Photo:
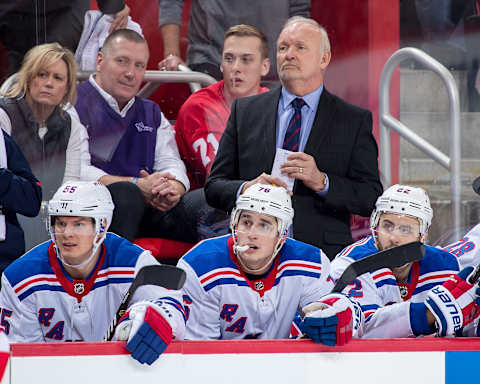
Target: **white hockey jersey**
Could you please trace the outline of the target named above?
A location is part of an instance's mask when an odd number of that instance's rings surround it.
[[[329,293],[333,287],[333,280],[329,277],[330,263],[325,254],[319,248],[288,238],[276,258],[270,270],[265,277],[254,281],[250,281],[238,265],[232,249],[233,241],[232,235],[228,235],[203,241],[193,248],[179,261],[178,266],[186,271],[187,277],[184,287],[184,303],[188,318],[187,322],[186,339],[246,339],[250,338],[271,339],[288,338],[292,321],[297,310]]]
[[[87,280],[73,280],[66,272],[56,254],[55,249],[51,241],[39,245],[14,262],[4,271],[0,295],[1,325],[11,342],[32,342],[89,341],[102,341],[121,301],[139,269],[144,266],[158,263],[151,253],[112,233],[107,233],[106,238],[103,242],[99,260]],[[181,301],[181,292],[168,290],[155,286],[146,286],[138,288],[132,299],[131,304],[140,301],[160,298],[172,307],[173,317],[168,320],[172,327],[174,336],[184,334],[185,314]]]
[[[419,305],[410,305],[414,303],[423,303],[429,290],[435,286],[443,284],[449,276],[459,271],[459,265],[457,259],[450,254],[440,249],[426,245],[426,254],[420,261],[413,263],[407,283],[398,283],[391,270],[387,268],[380,269],[360,276],[351,284],[345,288],[344,293],[360,303],[365,316],[364,338],[389,338],[414,336],[413,329],[426,329],[425,308]],[[369,235],[344,249],[331,263],[331,276],[336,280],[351,263],[377,252],[373,236]]]
[[[475,267],[480,264],[480,224],[478,224],[470,230],[462,239],[447,246],[443,249],[457,257],[459,262],[462,267],[470,266]]]
[[[445,247],[444,250],[456,256],[462,268],[468,267],[470,266],[474,268],[480,264],[480,224],[478,224],[470,230],[462,239]],[[467,336],[480,336],[480,325],[479,327],[480,318],[477,318],[473,323],[469,325],[463,330],[463,334]]]

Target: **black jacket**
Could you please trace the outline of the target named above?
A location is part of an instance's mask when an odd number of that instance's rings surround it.
[[[31,110],[24,98],[0,98],[0,106],[8,115],[12,126],[11,135],[23,153],[34,174],[42,183],[43,195],[43,200],[49,200],[61,185],[64,177],[66,162],[66,151],[71,132],[71,119],[67,112],[61,112],[58,106],[47,120],[46,123],[48,130],[42,140],[38,135],[38,124],[35,119]]]
[[[331,94],[324,88],[320,98],[312,128],[305,147],[304,152],[314,157],[318,169],[329,176],[329,190],[324,199],[299,181],[294,184],[292,201],[295,213],[293,224],[294,238],[322,248],[330,259],[352,241],[350,226],[350,213],[368,217],[373,209],[377,198],[383,191],[379,178],[377,158],[378,154],[376,142],[372,132],[372,117],[371,112],[350,104]],[[235,204],[237,191],[244,181],[250,181],[264,172],[270,175],[276,151],[276,124],[278,104],[281,93],[281,88],[251,97],[237,99],[233,104],[227,126],[220,142],[217,154],[205,186],[207,202],[212,206],[229,212]]]
[[[5,216],[6,226],[6,237],[4,241],[0,241],[0,273],[13,261],[24,253],[25,249],[24,236],[23,231],[18,222],[16,214],[18,213],[26,216],[33,217],[37,215],[40,208],[42,197],[42,193],[40,184],[33,174],[23,154],[18,146],[10,136],[2,131],[0,134],[0,139],[5,141],[8,168],[0,168],[0,205]]]

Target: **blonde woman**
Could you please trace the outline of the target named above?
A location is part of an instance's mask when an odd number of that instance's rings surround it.
[[[70,115],[67,110],[68,106],[73,105],[76,100],[76,66],[73,53],[56,43],[39,45],[29,50],[25,56],[16,81],[0,101],[0,126],[9,133],[21,149],[36,176],[42,184],[43,200],[48,201],[63,181],[80,180],[82,158],[89,164],[88,145],[88,137],[85,129],[76,116]],[[38,219],[35,226],[30,229],[28,223],[22,223],[25,229],[27,250],[40,241],[48,239],[46,230],[38,228]]]

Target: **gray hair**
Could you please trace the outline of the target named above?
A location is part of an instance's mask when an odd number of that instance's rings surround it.
[[[316,28],[320,32],[322,39],[322,44],[321,51],[323,52],[332,50],[331,49],[329,38],[326,29],[313,19],[300,16],[291,16],[285,23],[282,30],[291,24],[297,23],[297,22],[309,24]]]

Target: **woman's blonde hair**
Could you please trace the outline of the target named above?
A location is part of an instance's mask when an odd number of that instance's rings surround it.
[[[45,69],[60,60],[64,61],[67,67],[67,92],[60,104],[64,106],[68,103],[75,105],[77,95],[76,88],[76,76],[77,68],[74,56],[71,51],[57,43],[49,43],[36,46],[32,48],[26,53],[19,71],[17,79],[8,92],[3,96],[12,98],[27,94],[30,85],[33,79],[37,76],[40,71]]]

